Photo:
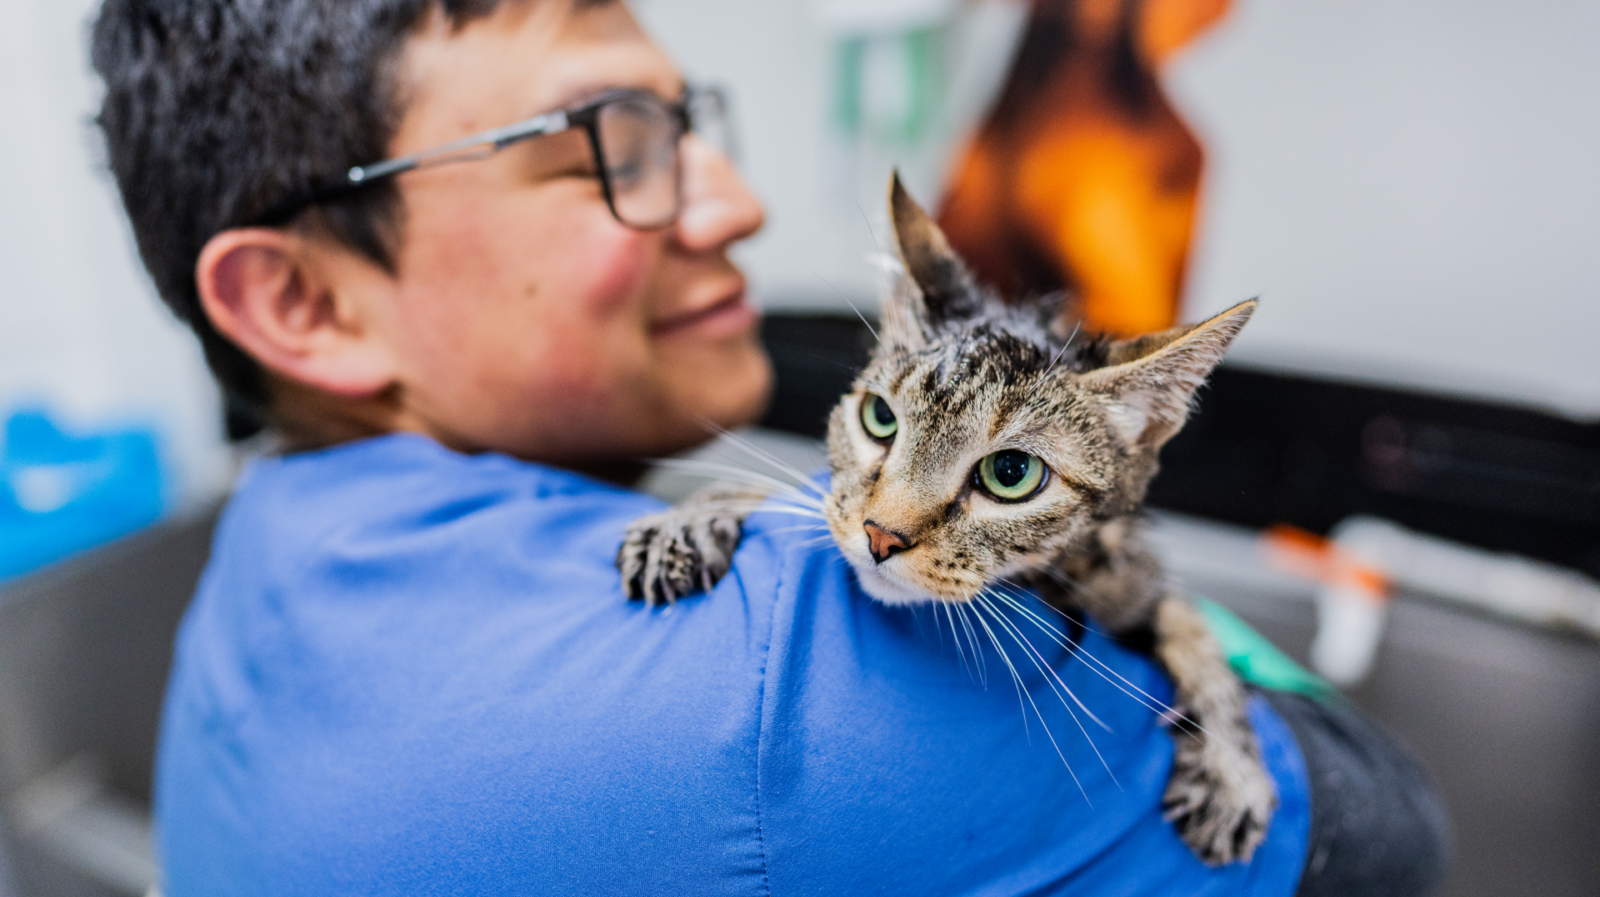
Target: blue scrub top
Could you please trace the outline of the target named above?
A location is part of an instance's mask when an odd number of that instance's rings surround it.
[[[461,456],[419,436],[395,435],[253,464],[220,523],[210,564],[180,633],[159,748],[155,807],[168,895],[650,894],[681,895],[1039,894],[1292,895],[1305,854],[1310,812],[1304,763],[1284,724],[1258,699],[1251,712],[1282,803],[1252,863],[1209,870],[1179,840],[1158,809],[1173,746],[1153,713],[1013,614],[1067,686],[1111,729],[1076,725],[1044,677],[998,629],[1023,681],[1020,691],[991,645],[979,660],[929,611],[882,607],[863,594],[843,557],[802,518],[761,512],[750,519],[732,571],[713,591],[655,611],[623,599],[613,561],[625,524],[660,503],[574,474],[491,455]],[[1090,631],[1083,648],[1138,687],[1165,700],[1171,688],[1153,663]]]

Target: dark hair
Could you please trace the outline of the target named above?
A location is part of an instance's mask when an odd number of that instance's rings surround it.
[[[264,420],[267,398],[262,370],[250,357],[214,329],[201,308],[193,271],[200,252],[210,237],[229,228],[253,224],[354,165],[383,159],[403,111],[394,75],[401,49],[431,10],[440,8],[457,27],[495,10],[503,0],[105,0],[93,30],[92,60],[107,89],[98,121],[106,138],[108,156],[142,256],[164,302],[197,333],[208,363],[228,396],[231,410]],[[382,182],[318,205],[320,223],[332,237],[392,271],[392,252],[401,227],[399,198],[392,183]]]

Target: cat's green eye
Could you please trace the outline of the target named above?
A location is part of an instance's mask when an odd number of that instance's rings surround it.
[[[867,393],[861,405],[861,420],[864,428],[871,437],[878,440],[888,440],[893,438],[898,430],[898,422],[892,410],[885,399],[875,394]]]
[[[1046,467],[1042,460],[1035,456],[1018,450],[1004,450],[985,457],[977,467],[978,484],[993,496],[1004,501],[1019,501],[1030,497],[1039,490],[1045,479]]]

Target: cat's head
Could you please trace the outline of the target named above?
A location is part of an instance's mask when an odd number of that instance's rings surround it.
[[[1194,394],[1256,307],[1250,300],[1204,322],[1118,342],[1060,330],[1055,301],[1009,304],[976,284],[939,229],[895,179],[889,201],[904,273],[885,302],[877,347],[871,361],[831,417],[828,434],[833,488],[824,508],[830,529],[869,594],[889,604],[969,600],[990,582],[1040,568],[1073,549],[1100,524],[1136,510],[1156,471],[1159,448],[1181,428]]]

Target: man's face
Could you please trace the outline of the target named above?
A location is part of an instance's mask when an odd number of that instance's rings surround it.
[[[493,157],[409,173],[398,178],[406,215],[395,277],[374,309],[374,322],[396,363],[400,427],[429,433],[457,449],[501,451],[538,460],[586,466],[614,459],[670,453],[705,439],[708,423],[732,427],[758,416],[770,389],[771,369],[756,337],[756,315],[747,301],[744,278],[727,256],[728,247],[761,227],[763,211],[725,158],[694,135],[683,140],[685,206],[676,225],[654,232],[633,231],[611,216],[582,129],[516,144]],[[563,0],[503,4],[495,14],[454,31],[441,16],[410,42],[403,58],[400,101],[406,111],[390,148],[392,156],[406,154],[577,103],[612,87],[640,87],[676,99],[683,84],[673,64],[643,33],[621,2],[575,11]]]

